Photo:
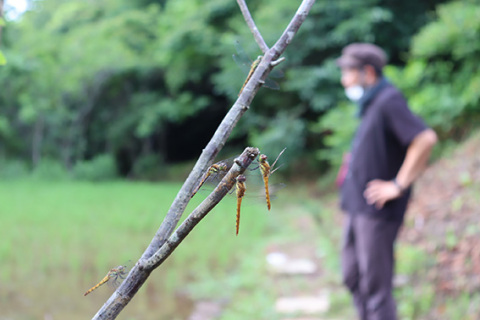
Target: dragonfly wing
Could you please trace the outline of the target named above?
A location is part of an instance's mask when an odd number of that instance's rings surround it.
[[[271,79],[267,77],[265,80],[264,86],[274,90],[279,90],[280,88],[279,84]]]
[[[245,60],[237,55],[233,54],[233,58],[236,63],[240,68],[246,77],[249,73],[251,68],[251,64],[249,64],[249,59],[245,61]],[[278,83],[271,79],[271,78],[267,77],[265,81],[265,82],[264,86],[269,88],[271,89],[278,90],[280,87]],[[272,72],[275,71],[274,69]]]
[[[128,274],[133,264],[133,260],[129,260],[123,264],[112,269],[111,277],[108,282],[108,285],[115,289],[121,284]]]
[[[110,287],[114,289],[118,288],[119,286],[123,281],[126,275],[123,275],[123,273],[119,273],[114,275],[108,280],[110,281],[107,282]]]
[[[249,71],[250,71],[251,61],[247,60],[246,61],[242,58],[235,54],[232,55],[232,56],[234,60],[237,65],[242,71],[245,75],[248,75]]]
[[[234,43],[235,49],[237,53],[239,58],[245,63],[249,65],[253,62],[250,60],[248,55],[239,41],[235,41]]]
[[[284,76],[284,72],[281,70],[276,68],[272,70],[269,75],[270,77],[275,78],[277,79],[285,77]]]
[[[252,61],[247,54],[241,45],[239,41],[235,41],[234,45],[237,52],[238,53],[233,55],[233,58],[237,65],[241,68],[245,75],[248,75],[252,62]],[[268,77],[278,78],[282,78],[284,75],[283,71],[277,69],[273,69],[270,73],[265,82],[264,86],[272,89],[277,90],[280,88],[279,84],[270,78]]]

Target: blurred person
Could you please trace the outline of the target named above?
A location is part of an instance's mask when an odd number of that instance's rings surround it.
[[[349,163],[344,166],[346,171],[338,182],[341,186],[341,208],[345,212],[344,233],[341,258],[343,282],[352,294],[356,309],[361,320],[397,320],[396,305],[392,294],[393,288],[394,262],[394,244],[403,221],[411,191],[412,184],[425,168],[432,149],[438,140],[434,131],[426,126],[422,120],[411,112],[402,93],[383,77],[383,68],[387,62],[386,53],[376,45],[365,43],[354,43],[345,47],[336,63],[341,69],[341,83],[345,90],[346,96],[357,104],[360,123],[353,139],[349,156],[344,158]]]

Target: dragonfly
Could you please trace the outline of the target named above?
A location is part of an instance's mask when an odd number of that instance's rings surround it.
[[[261,177],[262,178],[265,192],[265,197],[269,211],[271,208],[271,189],[269,185],[269,177],[280,167],[274,168],[277,162],[286,149],[285,147],[279,154],[272,165],[268,164],[267,155],[261,154],[258,160],[258,164],[255,168],[249,169],[242,175],[240,179],[237,178],[236,184],[237,206],[237,226],[236,230],[238,235],[240,216],[240,206],[246,191],[246,186],[245,181],[249,178],[254,178],[251,172],[260,169]],[[234,162],[235,157],[231,157],[220,161],[212,165],[206,172],[198,185],[194,190],[191,197],[193,197],[205,183],[212,184],[218,184],[232,166]],[[275,190],[284,187],[283,184],[273,186]]]
[[[268,162],[267,157],[266,155],[262,154],[261,154],[259,158],[260,165],[259,165],[263,180],[264,181],[265,193],[268,211],[269,210],[271,209],[271,205],[269,192],[268,181],[270,174],[271,168]]]
[[[236,235],[238,236],[239,231],[240,219],[240,211],[242,200],[245,195],[246,191],[246,185],[245,180],[246,182],[246,177],[243,175],[239,175],[236,179],[236,190],[237,204],[236,225]]]
[[[93,291],[95,290],[102,285],[108,282],[111,286],[117,287],[125,277],[127,274],[127,267],[123,265],[120,265],[116,267],[111,269],[110,269],[106,276],[98,283],[83,294],[85,296],[89,294]]]
[[[245,86],[258,66],[263,56],[259,55],[253,62],[248,56],[243,48],[237,40],[235,43],[235,48],[238,54],[233,54],[233,58],[236,63],[242,70],[247,76],[245,81],[242,86],[238,95],[242,93]],[[269,78],[265,80],[264,86],[277,91],[280,87],[276,82]],[[283,73],[278,70],[272,70],[271,74],[270,72],[271,77],[278,78],[283,77]]]
[[[193,198],[193,197],[203,185],[210,177],[216,176],[220,174],[225,175],[226,173],[229,169],[228,163],[225,161],[221,161],[217,163],[216,163],[209,167],[207,171],[203,176],[199,184],[194,190],[192,193],[191,198]]]
[[[285,147],[279,154],[272,165],[271,167],[270,165],[265,154],[261,154],[259,157],[259,166],[261,174],[263,179],[265,191],[265,196],[268,210],[272,209],[271,208],[271,205],[269,187],[269,178],[271,174],[279,168],[273,169],[275,165],[280,157],[284,152],[286,149]]]

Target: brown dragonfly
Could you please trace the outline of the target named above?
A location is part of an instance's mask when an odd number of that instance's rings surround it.
[[[277,170],[280,166],[274,169],[275,166],[279,158],[285,150],[284,148],[277,157],[274,163],[270,166],[267,160],[267,156],[262,154],[259,157],[257,166],[251,169],[247,169],[245,173],[237,178],[236,184],[237,206],[237,224],[236,231],[238,235],[240,215],[240,207],[246,192],[246,180],[253,181],[257,171],[260,171],[265,193],[265,198],[268,210],[271,210],[271,189],[269,185],[269,178],[271,174]],[[219,161],[211,166],[210,167],[203,176],[200,182],[194,190],[192,196],[192,198],[205,183],[212,185],[218,184],[230,169],[234,162],[235,156],[227,159]],[[274,189],[279,189],[284,187],[284,184],[274,185]]]
[[[259,55],[253,62],[249,57],[239,42],[235,40],[235,48],[238,54],[233,54],[233,58],[235,62],[246,75],[246,79],[243,84],[238,95],[240,95],[254,72],[258,66],[263,56]],[[283,77],[283,72],[277,69],[270,71],[270,76],[265,79],[265,83],[262,85],[271,89],[277,90],[280,88],[279,84],[270,78],[279,78]]]
[[[89,294],[104,284],[107,283],[113,287],[116,288],[125,278],[128,272],[127,270],[127,266],[125,265],[120,265],[116,267],[111,269],[110,269],[106,276],[98,283],[83,294],[85,296]]]
[[[269,186],[269,178],[271,174],[277,170],[280,166],[274,169],[275,166],[277,162],[280,157],[284,152],[286,149],[285,147],[279,154],[272,165],[271,167],[269,163],[266,155],[262,154],[259,157],[259,166],[262,176],[264,184],[267,207],[269,211],[271,207],[270,197]]]
[[[246,185],[245,180],[246,182],[246,177],[243,175],[239,175],[236,179],[236,190],[237,204],[236,225],[236,234],[237,236],[239,232],[240,218],[240,214],[241,204],[246,192]]]

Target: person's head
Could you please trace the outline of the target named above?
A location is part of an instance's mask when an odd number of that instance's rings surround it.
[[[345,47],[342,51],[342,55],[336,60],[337,64],[341,69],[341,83],[345,89],[348,97],[353,100],[358,100],[363,94],[363,90],[374,85],[382,75],[383,68],[386,64],[387,60],[385,52],[379,47],[375,45],[367,43],[354,43]]]

